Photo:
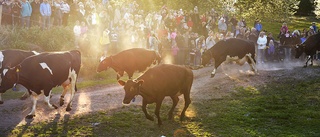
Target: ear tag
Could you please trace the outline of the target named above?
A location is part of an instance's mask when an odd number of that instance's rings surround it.
[[[19,72],[21,70],[17,69],[16,72]]]

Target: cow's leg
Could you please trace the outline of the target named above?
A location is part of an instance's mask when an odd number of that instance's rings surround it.
[[[72,103],[74,97],[76,84],[77,75],[75,71],[73,70],[70,72],[68,73],[71,73],[71,93],[69,102],[67,106],[66,111],[71,111]]]
[[[28,98],[29,97],[29,93],[26,91],[20,98],[20,100],[24,100]]]
[[[129,79],[132,79],[133,75],[134,72],[127,72]]]
[[[188,90],[189,92],[185,93],[184,96],[185,101],[185,105],[181,113],[180,120],[181,122],[183,120],[185,116],[185,112],[191,102],[190,95],[190,89]]]
[[[247,62],[248,62],[250,66],[252,71],[255,71],[253,72],[257,73],[257,70],[255,62],[250,53],[246,55],[247,57]]]
[[[211,73],[211,78],[213,78],[215,76],[216,72],[216,70],[221,64],[224,60],[224,59],[219,58],[221,59],[216,59],[215,61],[215,65],[213,66],[215,66],[213,71]]]
[[[170,110],[168,114],[168,119],[172,119],[173,117],[173,112],[179,100],[178,96],[171,96],[171,98],[173,102],[172,108]]]
[[[62,84],[63,88],[63,92],[60,97],[60,103],[59,101],[60,105],[60,106],[64,105],[64,97],[66,94],[68,90],[69,88],[70,90],[70,84]]]
[[[307,59],[306,63],[304,67],[307,67],[308,65],[309,60],[311,60],[311,56],[308,56]]]
[[[211,73],[211,78],[213,78],[215,76],[216,72],[216,68],[214,68]]]
[[[118,71],[117,74],[117,80],[121,79],[119,78],[122,77],[124,75],[124,71]]]
[[[34,94],[32,94],[31,98],[33,102],[32,110],[31,111],[26,117],[27,119],[31,119],[35,116],[35,112],[37,101],[37,99],[38,95]]]
[[[0,104],[3,104],[4,103],[2,99],[2,94],[4,93],[0,93]]]
[[[156,103],[155,114],[156,115],[158,120],[158,124],[159,126],[163,124],[162,123],[160,116],[160,110],[162,103],[162,102],[164,98],[161,98],[163,99],[159,99]]]
[[[147,109],[146,111],[147,101],[146,103],[145,99],[143,99],[142,104],[142,109],[147,119],[152,120],[150,121],[154,121],[154,118],[148,114]]]
[[[57,109],[58,107],[53,104],[50,103],[50,98],[52,90],[51,89],[49,90],[44,90],[45,100],[48,106],[52,109]]]

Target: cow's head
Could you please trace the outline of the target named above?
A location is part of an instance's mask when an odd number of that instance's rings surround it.
[[[305,45],[303,44],[299,44],[295,46],[295,50],[296,54],[295,52],[295,58],[299,58],[303,53],[305,49]]]
[[[101,58],[101,60],[98,66],[96,71],[99,72],[106,70],[110,67],[112,62],[111,57],[107,57],[105,58]]]
[[[133,80],[128,80],[127,82],[120,80],[118,82],[120,85],[124,86],[125,94],[124,101],[123,99],[123,104],[129,104],[132,99],[136,97],[135,96],[139,94],[140,90],[140,86],[142,85],[144,81],[142,80],[137,80],[139,81]]]
[[[1,78],[0,93],[4,93],[7,90],[13,87],[14,85],[18,80],[18,74],[20,70],[20,66],[15,66],[17,67],[11,68],[7,67],[3,69],[1,76]]]
[[[209,63],[211,59],[213,56],[212,57],[212,52],[209,50],[205,51],[202,55],[201,60],[201,64],[204,66]]]

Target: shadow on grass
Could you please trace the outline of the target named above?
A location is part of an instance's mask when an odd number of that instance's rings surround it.
[[[188,129],[187,123],[188,123],[192,120],[188,118],[181,122],[179,120],[179,115],[175,115],[174,120],[168,120],[166,115],[169,110],[171,106],[164,104],[161,110],[161,116],[163,121],[163,125],[159,127],[156,121],[150,121],[146,119],[139,105],[133,105],[111,110],[107,111],[102,111],[90,113],[89,114],[73,116],[73,118],[70,118],[70,115],[65,114],[61,120],[61,114],[56,114],[56,117],[48,122],[35,123],[31,124],[29,122],[26,124],[15,128],[16,132],[12,132],[7,136],[23,136],[27,135],[42,136],[194,136]],[[152,116],[155,106],[151,104],[148,110]],[[180,113],[180,111],[176,113]]]

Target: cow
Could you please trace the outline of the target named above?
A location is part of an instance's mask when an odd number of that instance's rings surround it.
[[[215,76],[216,72],[216,69],[225,61],[229,62],[232,61],[236,61],[237,64],[242,65],[247,61],[250,65],[251,69],[256,73],[257,73],[255,55],[255,46],[253,42],[247,40],[235,38],[229,38],[229,39],[218,41],[214,46],[207,50],[202,54],[202,65],[204,66],[209,63],[211,59],[214,59],[215,63],[214,64],[214,69],[211,74],[211,78]]]
[[[42,53],[38,55],[31,56],[22,61],[21,63],[14,67],[8,67],[3,70],[3,78],[1,82],[0,93],[11,88],[16,84],[20,84],[24,86],[28,91],[33,101],[33,106],[31,112],[25,117],[28,119],[32,119],[35,115],[35,111],[37,100],[38,95],[44,93],[46,102],[50,108],[57,108],[57,106],[50,104],[50,99],[51,91],[54,87],[62,85],[65,89],[60,98],[60,106],[64,105],[64,96],[67,92],[67,88],[71,90],[71,94],[69,102],[67,106],[66,111],[70,111],[74,94],[77,90],[76,85],[77,78],[80,70],[81,62],[81,55],[80,51],[76,50],[61,52],[50,52]]]
[[[313,55],[315,55],[317,51],[320,51],[320,33],[317,33],[317,34],[309,36],[303,43],[296,45],[295,52],[296,50],[295,58],[299,58],[303,53],[305,53],[307,57],[307,60],[304,67],[306,67],[308,66],[308,62],[311,61],[311,67],[313,64]]]
[[[166,96],[170,96],[173,101],[173,104],[168,114],[169,119],[172,119],[173,111],[177,104],[179,100],[178,96],[182,94],[184,95],[185,104],[183,109],[181,113],[180,120],[182,120],[185,116],[185,112],[191,102],[190,96],[190,92],[193,81],[193,74],[192,70],[183,66],[174,65],[170,64],[161,64],[147,70],[146,72],[136,79],[132,80],[132,79],[127,80],[126,82],[122,80],[118,80],[118,83],[124,87],[125,92],[125,96],[123,100],[123,104],[129,104],[131,100],[132,100],[138,95],[142,96],[143,99],[142,104],[142,109],[147,119],[152,121],[155,119],[149,115],[146,109],[147,104],[156,103],[155,114],[157,117],[159,126],[162,125],[162,122],[159,115],[161,105],[163,100]]]
[[[0,53],[0,77],[2,80],[3,72],[4,68],[8,67],[12,67],[17,65],[23,61],[26,58],[30,56],[39,54],[38,52],[34,51],[28,51],[16,49],[9,49],[5,50],[1,50]],[[4,103],[1,96],[3,93],[4,92],[0,92],[0,104],[2,104]],[[26,94],[22,96],[21,99],[25,99],[27,94]]]
[[[156,51],[144,49],[145,48],[133,48],[131,49],[125,50],[118,53],[105,58],[99,63],[97,70],[97,72],[100,72],[106,70],[111,67],[113,70],[117,72],[117,80],[121,77],[122,77],[125,71],[128,75],[129,79],[131,79],[133,75],[133,73],[137,71],[142,72],[144,71],[152,64],[160,63],[161,59],[161,57]]]

